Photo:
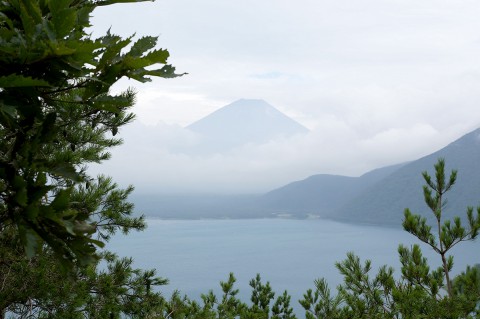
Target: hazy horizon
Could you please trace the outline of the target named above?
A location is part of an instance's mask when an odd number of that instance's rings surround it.
[[[138,193],[171,195],[186,194],[192,195],[199,194],[262,194],[295,181],[302,180],[312,175],[327,174],[357,177],[379,168],[413,161],[430,154],[450,144],[453,140],[444,145],[431,145],[427,148],[419,143],[418,148],[412,147],[408,153],[399,148],[394,162],[389,162],[389,157],[381,157],[367,147],[352,149],[347,147],[333,153],[323,154],[314,148],[322,139],[315,130],[291,135],[282,136],[282,125],[268,117],[264,118],[262,104],[258,107],[258,100],[243,100],[232,104],[244,107],[256,106],[241,115],[237,112],[230,113],[226,112],[213,123],[207,115],[205,123],[201,120],[196,122],[201,125],[208,136],[202,136],[202,131],[197,132],[177,126],[148,126],[137,121],[120,131],[126,143],[112,151],[113,158],[102,165],[94,165],[90,168],[94,173],[112,175],[123,186],[133,183]],[[241,121],[252,121],[257,115],[260,119],[251,130],[258,130],[259,125],[279,125],[268,128],[270,140],[263,140],[262,133],[246,135],[240,134],[241,144],[235,134],[240,133],[229,129],[234,126],[241,129]],[[359,162],[353,167],[348,167],[351,157],[356,157]],[[330,155],[329,166],[316,165]],[[278,132],[278,136],[270,136],[273,132]],[[218,140],[211,134],[219,134]],[[362,157],[368,165],[361,162]],[[232,144],[227,143],[231,138]]]
[[[113,34],[159,35],[159,46],[169,50],[171,62],[179,72],[189,74],[175,79],[157,79],[145,84],[125,80],[116,86],[116,90],[132,86],[138,91],[137,104],[132,111],[137,114],[137,122],[119,132],[126,144],[113,151],[113,160],[104,164],[98,171],[107,173],[123,184],[134,184],[138,190],[155,188],[160,192],[199,192],[207,190],[226,193],[261,192],[314,174],[323,173],[357,176],[375,168],[417,159],[433,152],[480,126],[478,106],[480,99],[480,71],[478,60],[480,53],[479,19],[480,3],[468,1],[407,1],[398,2],[373,0],[303,1],[294,3],[282,0],[228,2],[217,0],[195,1],[191,0],[163,1],[127,4],[97,9],[94,13],[92,33],[96,36],[110,28]],[[197,137],[184,131],[184,127],[241,98],[262,99],[310,130],[307,136],[282,139],[260,145],[247,145],[225,153],[197,156],[178,152],[197,143]]]

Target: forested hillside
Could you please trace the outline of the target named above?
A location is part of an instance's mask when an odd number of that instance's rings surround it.
[[[440,158],[444,158],[448,169],[455,169],[459,170],[458,181],[454,189],[449,193],[444,212],[446,217],[463,214],[467,206],[477,206],[480,202],[480,129],[477,129],[436,152],[427,156],[407,164],[361,193],[353,199],[346,202],[344,206],[328,215],[330,217],[342,221],[381,224],[396,226],[401,223],[404,209],[409,206],[413,211],[420,213],[426,210],[422,193],[418,191],[423,186],[423,180],[419,172],[427,171],[431,172],[434,163]]]
[[[349,177],[345,176],[321,174],[308,177],[307,179],[291,183],[287,185],[269,192],[259,197],[257,201],[259,207],[267,212],[273,213],[284,212],[296,217],[316,216],[317,217],[332,216],[332,212],[336,211],[347,202],[394,172],[404,164],[400,164],[373,170],[359,177]]]

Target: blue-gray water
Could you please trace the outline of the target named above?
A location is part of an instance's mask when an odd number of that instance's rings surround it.
[[[168,297],[176,289],[194,299],[211,289],[219,293],[219,281],[227,279],[230,271],[235,274],[242,299],[249,301],[250,288],[247,283],[259,272],[265,282],[269,280],[274,290],[280,293],[287,289],[298,313],[300,307],[297,302],[308,288],[313,288],[313,282],[315,278],[326,277],[332,289],[343,280],[334,266],[336,261],[342,261],[348,251],[353,251],[363,259],[371,259],[375,270],[383,264],[392,265],[399,274],[397,247],[401,243],[408,245],[420,242],[411,235],[400,229],[385,228],[372,226],[346,224],[325,220],[256,219],[248,220],[160,220],[150,219],[146,231],[116,237],[106,246],[121,256],[134,256],[136,268],[157,268],[158,275],[169,279],[171,283],[160,290]],[[459,273],[468,265],[480,263],[478,251],[479,243],[461,243],[452,250],[455,257],[454,273]],[[440,259],[425,245],[421,245],[423,251],[434,266],[438,266]]]

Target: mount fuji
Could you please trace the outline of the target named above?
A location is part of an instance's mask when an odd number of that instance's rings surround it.
[[[271,105],[262,100],[256,99],[241,99],[219,109],[186,127],[187,130],[194,132],[199,135],[201,143],[200,149],[209,152],[219,152],[228,151],[234,148],[249,144],[263,144],[278,139],[291,137],[295,135],[309,133],[308,129],[284,114]]]

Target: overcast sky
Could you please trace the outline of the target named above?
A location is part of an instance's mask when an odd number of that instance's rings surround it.
[[[121,4],[98,9],[93,20],[94,35],[98,36],[111,27],[112,33],[124,35],[159,35],[159,46],[170,51],[170,62],[187,75],[173,80],[156,79],[147,84],[123,81],[118,89],[130,85],[138,90],[137,122],[121,132],[126,144],[113,152],[114,158],[100,169],[123,183],[132,183],[140,190],[154,189],[160,192],[262,192],[314,174],[329,173],[356,176],[374,168],[416,159],[437,150],[480,125],[480,2],[457,0],[330,0],[249,0],[239,1],[217,0],[158,0],[153,3]],[[195,157],[172,151],[172,146],[193,144],[192,137],[181,128],[240,98],[262,99],[312,130],[306,137],[272,142],[266,145],[245,147],[229,154]]]

